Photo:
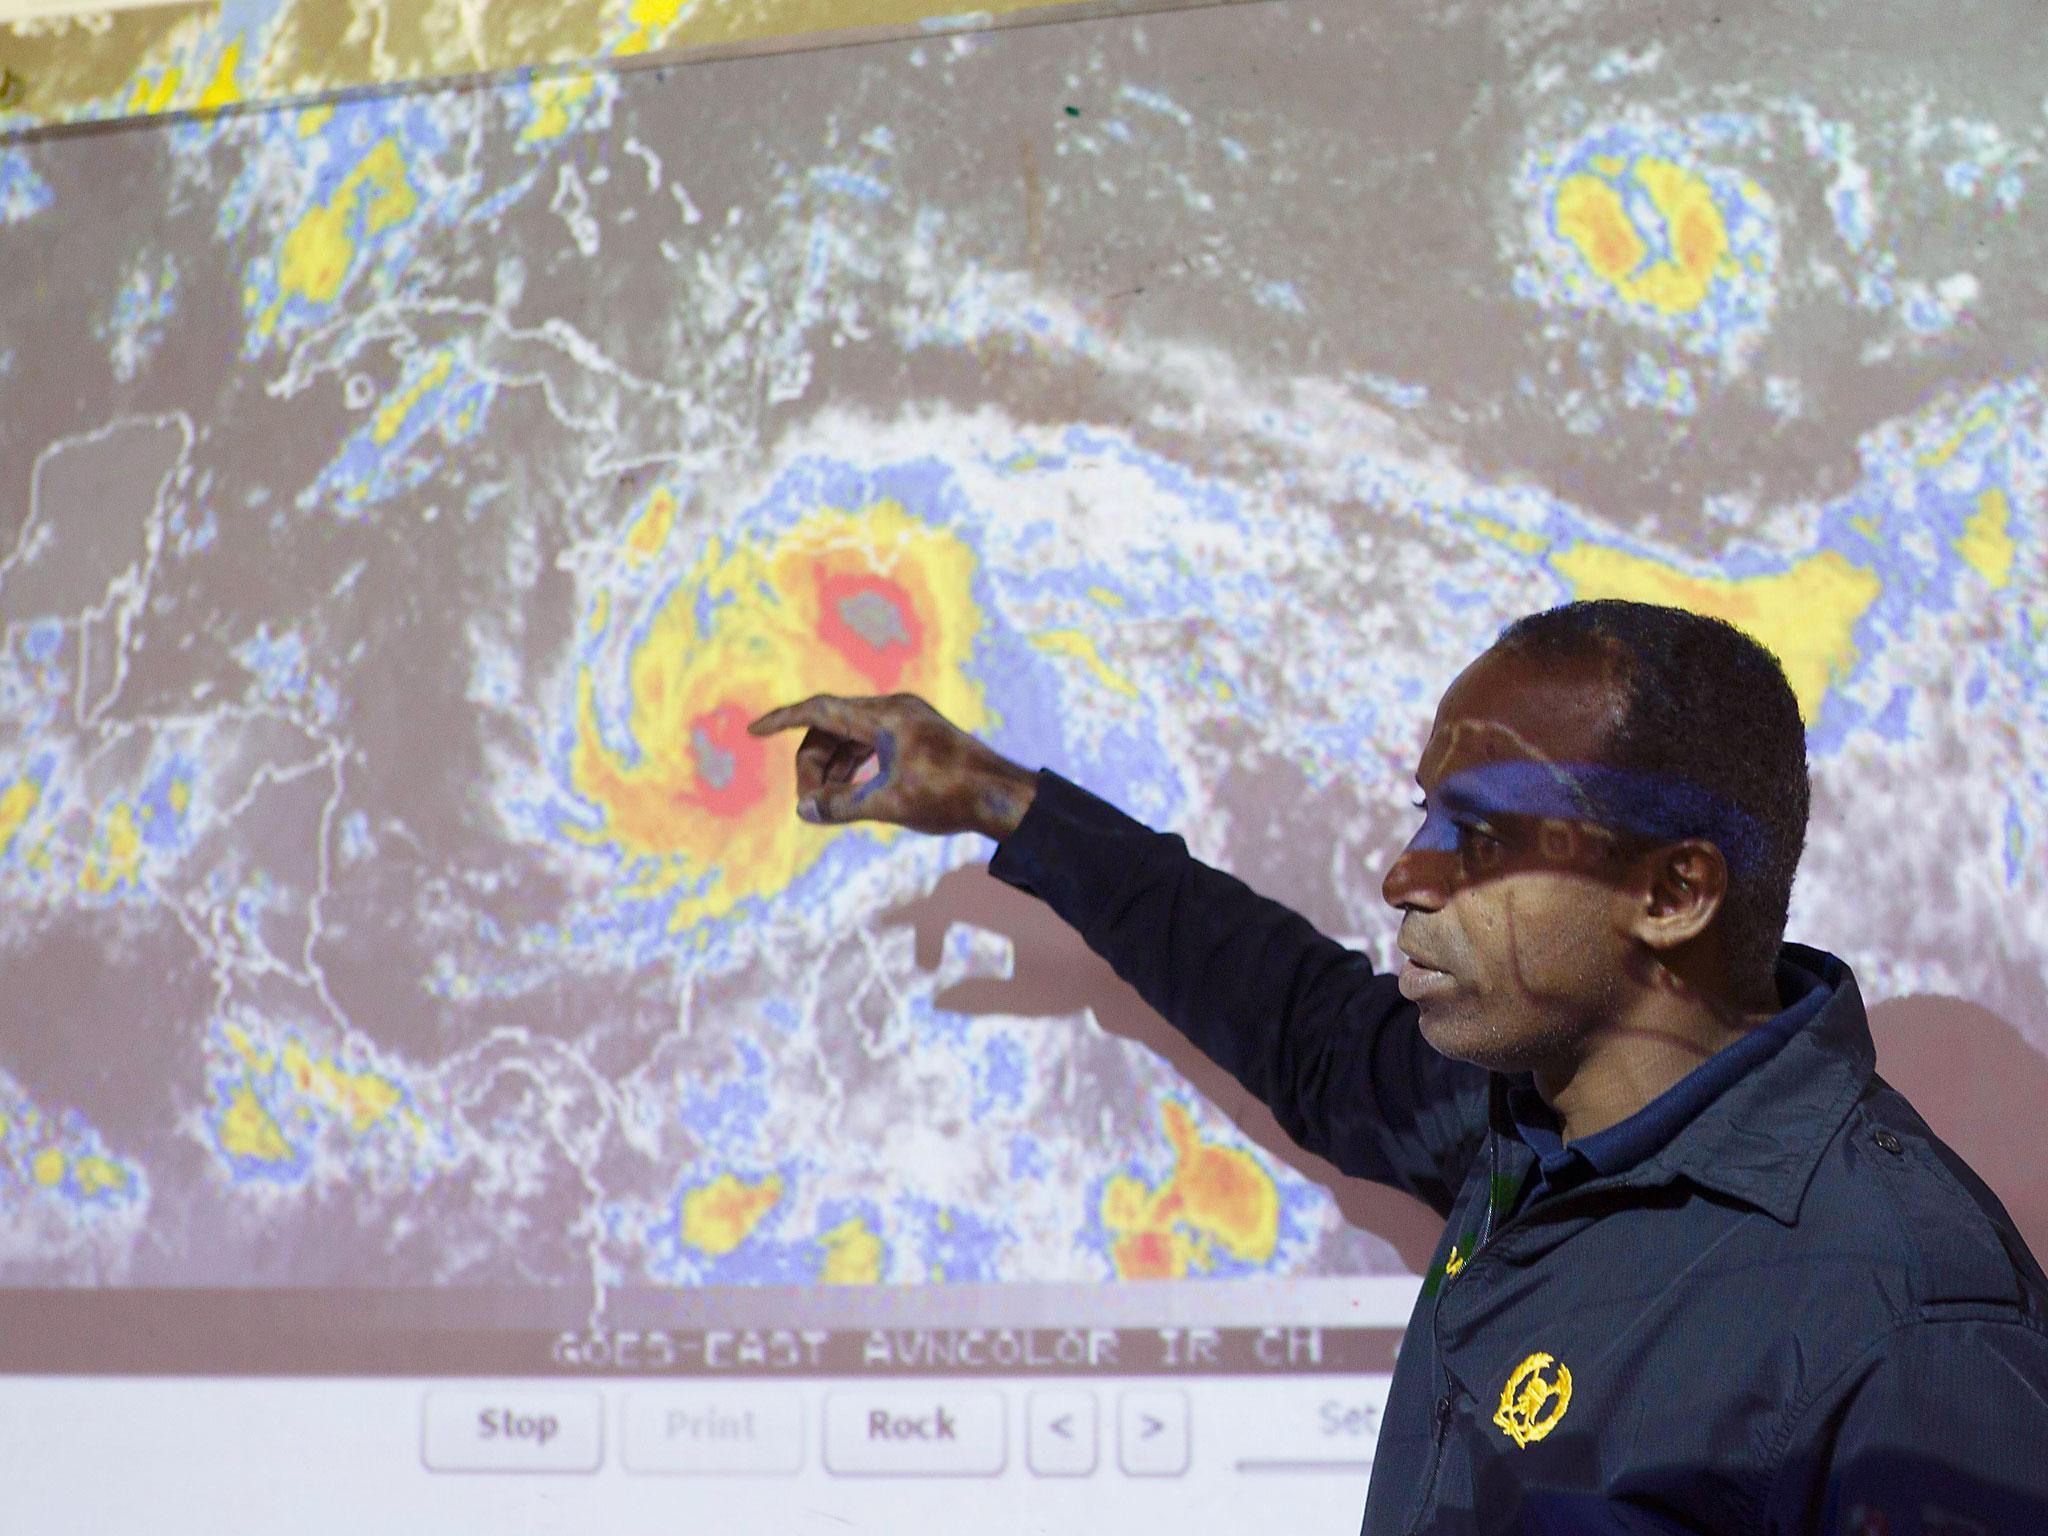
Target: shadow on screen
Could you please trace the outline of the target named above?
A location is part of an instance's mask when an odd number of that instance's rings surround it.
[[[1345,1176],[1331,1164],[1300,1149],[1281,1128],[1269,1109],[1174,1030],[1043,902],[994,878],[975,865],[946,873],[926,895],[887,913],[887,923],[914,928],[918,964],[927,971],[938,966],[947,929],[955,923],[1005,936],[1014,948],[1011,977],[968,979],[945,989],[933,1000],[936,1007],[962,1013],[1058,1018],[1089,1010],[1106,1032],[1140,1043],[1165,1061],[1264,1151],[1330,1191],[1346,1221],[1389,1242],[1411,1273],[1424,1272],[1443,1228],[1443,1218],[1401,1191]]]
[[[1405,1193],[1350,1177],[1295,1145],[1265,1106],[1167,1024],[1045,904],[970,865],[945,874],[925,896],[891,910],[886,921],[914,929],[919,966],[936,969],[948,928],[958,923],[1008,938],[1014,958],[1011,977],[967,979],[940,992],[934,1006],[961,1013],[1056,1018],[1090,1010],[1105,1031],[1139,1043],[1167,1062],[1260,1148],[1329,1190],[1347,1221],[1386,1240],[1414,1274],[1425,1271],[1442,1229],[1442,1218]],[[2041,1103],[2048,1102],[2048,1060],[2000,1017],[1971,1002],[1941,996],[1917,996],[1882,1002],[1870,1012],[1881,1072],[2000,1198],[2035,1255],[2048,1251],[2048,1168],[2031,1142]]]
[[[2001,1017],[1976,1004],[1949,996],[1921,995],[1888,1000],[1870,1009],[1880,1074],[1910,1101],[1925,1121],[1997,1195],[2036,1259],[2048,1252],[2048,1162],[2042,1159],[2039,1139],[2043,1105],[2048,1103],[2048,1060]],[[2048,1520],[2033,1529],[2048,1534]]]

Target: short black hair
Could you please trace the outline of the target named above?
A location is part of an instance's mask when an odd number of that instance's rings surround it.
[[[1804,728],[1796,697],[1775,655],[1730,623],[1683,609],[1619,599],[1577,601],[1517,619],[1502,630],[1494,647],[1534,657],[1603,659],[1615,666],[1620,705],[1601,753],[1607,766],[1685,778],[1752,819],[1759,833],[1756,856],[1745,870],[1730,858],[1730,886],[1719,919],[1732,971],[1742,981],[1773,976],[1806,833],[1810,793]]]

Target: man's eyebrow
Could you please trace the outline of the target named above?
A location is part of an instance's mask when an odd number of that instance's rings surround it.
[[[1483,813],[1495,808],[1483,796],[1474,794],[1469,786],[1459,784],[1460,775],[1455,774],[1440,782],[1433,793],[1423,783],[1419,775],[1414,777],[1414,784],[1426,801],[1434,799],[1440,808],[1448,812]]]
[[[1539,765],[1513,762],[1496,762],[1476,765],[1441,778],[1431,798],[1443,812],[1483,817],[1520,814],[1563,814],[1555,810],[1544,812],[1537,808],[1544,798],[1543,791],[1556,788],[1547,775],[1540,775],[1538,784],[1530,785],[1528,770]],[[1528,797],[1535,792],[1535,802]]]
[[[1438,786],[1437,797],[1447,810],[1484,811],[1500,808],[1474,792],[1470,784],[1460,785],[1454,777]]]

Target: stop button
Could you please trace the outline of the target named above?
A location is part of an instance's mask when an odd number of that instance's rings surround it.
[[[485,1390],[437,1390],[427,1394],[422,1454],[427,1469],[437,1472],[594,1472],[602,1457],[602,1401],[596,1392]]]

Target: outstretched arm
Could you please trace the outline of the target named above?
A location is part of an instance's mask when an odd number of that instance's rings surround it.
[[[1345,1172],[1402,1188],[1446,1214],[1485,1131],[1485,1073],[1440,1056],[1426,1044],[1392,976],[1374,972],[1367,958],[1324,936],[1298,914],[1191,856],[1181,837],[1153,831],[1054,773],[1026,771],[951,725],[921,700],[900,696],[881,699],[818,698],[772,712],[750,727],[758,734],[799,727],[807,730],[797,754],[799,813],[819,822],[877,819],[929,832],[979,831],[1000,842],[990,873],[1043,899],[1163,1017],[1267,1105],[1291,1137]]]
[[[991,874],[1041,897],[1160,1014],[1268,1106],[1295,1142],[1350,1174],[1403,1188],[1446,1215],[1485,1129],[1485,1073],[1436,1054],[1419,1035],[1414,1007],[1399,995],[1393,976],[1374,971],[1367,957],[1325,936],[1299,914],[1192,856],[1179,835],[1156,832],[1050,771],[1041,773],[1032,809],[990,863]]]

